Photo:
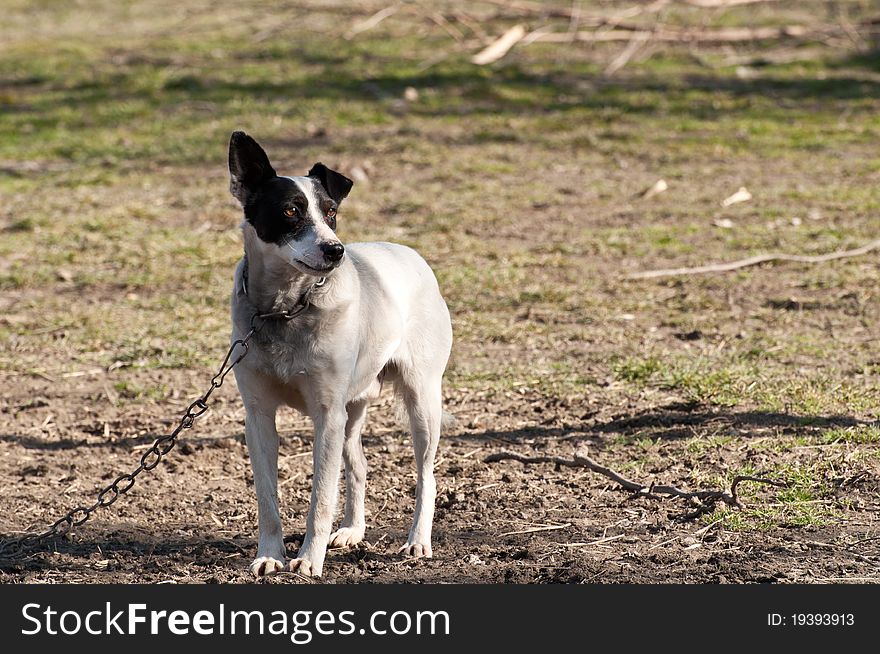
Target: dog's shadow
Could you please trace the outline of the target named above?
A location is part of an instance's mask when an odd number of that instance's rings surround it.
[[[161,534],[149,535],[120,533],[118,529],[111,534],[88,534],[84,537],[56,538],[18,557],[0,558],[0,571],[7,573],[21,573],[44,570],[53,570],[88,573],[90,577],[105,571],[114,575],[123,563],[136,558],[139,568],[147,572],[160,572],[162,564],[170,561],[196,563],[201,567],[207,564],[228,567],[241,564],[235,562],[252,555],[255,550],[254,539],[165,537]],[[0,542],[16,535],[0,534]]]
[[[28,435],[1,433],[0,442],[12,443],[30,450],[61,451],[85,448],[98,449],[103,448],[116,449],[122,451],[130,451],[133,447],[152,444],[156,439],[166,434],[150,433],[129,437],[120,437],[103,440],[91,438],[74,438],[66,437],[55,439],[45,439]],[[243,433],[237,432],[232,434],[214,435],[188,436],[186,440],[181,443],[187,447],[191,447],[216,444],[221,441],[233,439],[243,443],[244,437]]]
[[[482,442],[498,441],[502,443],[520,444],[533,441],[562,439],[575,441],[589,440],[601,448],[605,440],[612,437],[634,440],[647,437],[669,441],[696,437],[703,427],[715,433],[723,430],[726,434],[738,438],[755,438],[775,434],[817,434],[829,429],[879,424],[846,415],[813,416],[771,411],[737,411],[710,407],[699,403],[677,402],[660,407],[651,408],[605,420],[593,420],[589,418],[578,424],[568,427],[527,426],[511,430],[460,431],[450,434],[448,438]]]
[[[114,580],[120,569],[136,564],[138,571],[150,577],[171,574],[180,576],[181,566],[189,572],[187,576],[200,577],[209,571],[237,576],[247,572],[247,566],[256,551],[256,538],[209,538],[195,537],[183,538],[160,534],[126,534],[115,530],[113,534],[66,538],[58,538],[20,557],[0,558],[0,573],[14,576],[37,572],[54,571],[80,576],[87,582],[99,581],[105,574],[108,581]],[[377,563],[381,565],[404,564],[415,559],[404,559],[381,539],[377,543],[365,542],[353,547],[328,549],[328,561],[356,566]],[[304,534],[292,533],[284,537],[288,558],[294,557]],[[395,533],[386,529],[387,536],[403,541],[407,532]],[[0,534],[0,542],[16,536],[8,534]]]

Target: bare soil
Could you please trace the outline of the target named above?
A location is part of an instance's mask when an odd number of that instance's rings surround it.
[[[451,393],[447,404],[459,422],[443,439],[438,458],[439,488],[433,560],[404,559],[396,555],[410,524],[414,481],[411,450],[388,402],[374,409],[364,436],[370,466],[367,541],[354,549],[330,552],[323,582],[418,583],[667,583],[811,582],[869,578],[877,573],[878,542],[864,539],[874,531],[878,491],[877,472],[836,479],[833,503],[861,508],[825,527],[782,526],[756,531],[730,531],[714,520],[681,521],[690,508],[681,501],[636,498],[595,473],[546,465],[524,466],[516,462],[483,463],[486,454],[509,449],[569,457],[576,447],[587,446],[593,456],[612,466],[626,466],[627,448],[615,453],[604,446],[608,441],[648,429],[655,433],[663,463],[646,471],[687,485],[692,458],[685,450],[685,437],[695,430],[729,431],[748,441],[779,433],[809,432],[852,422],[844,419],[804,422],[782,414],[718,410],[692,403],[672,402],[659,406],[631,406],[621,414],[585,397],[554,401],[532,393]],[[224,392],[221,406],[200,422],[153,474],[144,474],[129,494],[47,552],[2,568],[4,582],[160,582],[211,583],[252,581],[246,568],[255,551],[255,508],[251,474],[240,426],[242,412],[233,392]],[[3,412],[25,433],[43,429],[44,437],[15,437],[4,433],[0,475],[12,485],[6,496],[5,528],[26,524],[41,526],[129,467],[152,436],[142,431],[165,424],[156,417],[174,408],[170,402],[133,411],[116,411],[82,402],[56,385],[38,381],[16,391],[19,398],[33,398]],[[301,538],[310,490],[311,463],[308,427],[301,418],[291,417],[281,439],[280,493],[291,556]],[[728,467],[739,455],[736,447],[701,457],[701,465]],[[173,385],[190,386],[198,376],[183,374],[168,380]],[[281,574],[266,583],[304,582],[298,575]],[[78,397],[89,397],[81,385]],[[105,425],[116,437],[105,437]]]

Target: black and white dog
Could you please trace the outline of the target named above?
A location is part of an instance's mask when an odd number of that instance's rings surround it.
[[[250,569],[257,577],[286,569],[320,577],[327,548],[354,545],[364,539],[366,463],[360,437],[369,401],[378,397],[383,380],[391,381],[409,416],[418,478],[414,521],[402,553],[431,557],[431,536],[436,490],[433,468],[441,427],[441,381],[452,346],[451,319],[432,270],[416,252],[404,246],[383,242],[342,245],[336,233],[338,207],[351,189],[353,181],[317,162],[305,177],[278,176],[261,146],[244,132],[234,132],[229,147],[230,190],[243,207],[244,257],[236,268],[232,304],[232,340],[248,334],[254,315],[287,310],[297,316],[289,320],[268,321],[250,342],[250,352],[234,370],[246,411],[246,439],[251,461],[259,515],[258,551]],[[277,461],[279,442],[275,420],[278,407],[289,405],[310,416],[314,424],[313,485],[304,541],[296,558],[287,563],[277,496]],[[336,512],[341,463],[345,466],[345,510],[339,529],[331,533]]]

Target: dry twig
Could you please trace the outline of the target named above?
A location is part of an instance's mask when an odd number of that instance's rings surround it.
[[[781,253],[775,254],[763,254],[727,263],[711,264],[697,267],[665,269],[637,272],[629,275],[629,279],[644,279],[684,275],[693,275],[720,272],[727,272],[764,263],[784,261],[813,264],[864,255],[880,247],[880,238],[855,249],[833,252],[828,254],[812,256],[800,255],[793,255]]]
[[[650,32],[632,32],[633,35],[625,49],[616,57],[611,61],[604,71],[604,75],[608,77],[612,76],[619,70],[624,67],[642,46],[647,43],[650,38]]]
[[[701,8],[724,8],[768,2],[774,2],[778,0],[683,0],[685,4]]]
[[[542,42],[561,42],[566,43],[575,41],[598,42],[630,41],[636,35],[645,35],[653,41],[659,42],[704,43],[735,43],[765,40],[817,38],[828,35],[829,30],[814,30],[805,26],[797,25],[778,27],[745,27],[709,29],[684,29],[661,26],[654,30],[629,27],[619,24],[615,28],[603,31],[547,32],[534,40]]]
[[[540,3],[511,0],[483,0],[485,3],[499,6],[506,10],[515,12],[521,15],[540,15],[548,17],[563,18],[567,18],[571,19],[575,14],[576,10],[571,8],[562,8],[546,6]]]
[[[566,523],[559,525],[547,525],[520,530],[505,532],[498,536],[505,536],[525,534],[563,529],[573,526],[571,523]]]
[[[637,5],[619,12],[613,16],[607,17],[596,15],[589,16],[584,14],[579,6],[573,6],[569,8],[552,7],[538,2],[528,2],[508,0],[482,0],[483,2],[501,7],[506,10],[514,12],[522,16],[538,16],[548,18],[560,18],[575,19],[579,22],[612,22],[616,19],[629,18],[648,13],[654,13],[669,4],[672,0],[658,0],[646,5]],[[762,0],[750,0],[753,2]]]
[[[442,14],[438,12],[431,12],[427,14],[429,19],[444,30],[448,34],[456,41],[459,42],[463,41],[465,37],[463,33],[456,27]]]
[[[586,14],[578,5],[567,8],[549,7],[540,3],[526,2],[510,2],[506,0],[482,0],[487,3],[501,6],[508,11],[524,17],[547,19],[557,18],[569,20],[567,33],[575,34],[578,26],[598,28],[619,28],[629,30],[640,30],[645,28],[634,23],[624,23],[625,20],[657,13],[670,4],[671,0],[658,0],[646,5],[637,5],[612,14]]]
[[[561,467],[579,467],[586,468],[610,479],[626,489],[639,495],[656,499],[663,495],[685,499],[695,505],[695,511],[684,515],[683,519],[693,519],[712,510],[718,501],[738,509],[742,507],[737,495],[737,487],[743,482],[747,481],[772,485],[786,488],[787,483],[760,477],[739,475],[734,478],[729,492],[721,490],[687,491],[671,485],[645,485],[627,478],[615,471],[598,463],[583,453],[575,453],[572,459],[545,455],[530,457],[507,451],[492,453],[483,459],[487,463],[509,460],[519,461],[524,464],[552,463]]]
[[[365,20],[355,24],[351,28],[344,36],[345,40],[350,40],[362,32],[370,30],[378,25],[387,18],[398,12],[402,7],[402,3],[398,3],[384,8],[378,11]]]
[[[472,63],[479,65],[485,65],[498,60],[505,56],[510,49],[526,35],[526,31],[524,27],[518,24],[508,30],[485,48],[471,58]]]

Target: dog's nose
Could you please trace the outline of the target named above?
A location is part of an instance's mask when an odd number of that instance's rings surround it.
[[[340,243],[333,243],[327,244],[325,243],[320,246],[325,259],[334,263],[339,261],[342,259],[344,252],[344,246]]]

